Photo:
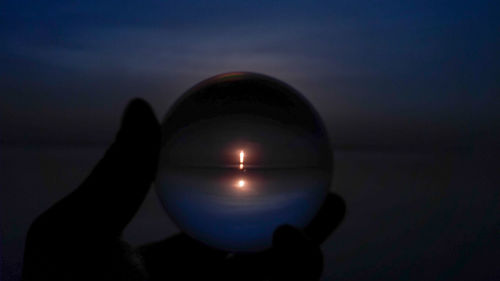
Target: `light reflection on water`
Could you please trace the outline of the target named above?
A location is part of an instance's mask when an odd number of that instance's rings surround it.
[[[183,168],[164,169],[160,175],[158,193],[165,207],[170,215],[185,232],[195,238],[212,246],[230,251],[258,251],[269,247],[272,240],[272,234],[276,227],[283,224],[289,224],[299,227],[304,227],[312,218],[324,199],[330,175],[318,169],[304,168],[270,169],[246,168],[242,170],[231,168]]]

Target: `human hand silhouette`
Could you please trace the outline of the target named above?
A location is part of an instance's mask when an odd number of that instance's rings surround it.
[[[319,246],[342,221],[345,211],[344,201],[337,195],[329,194],[318,214],[303,231],[286,225],[280,227],[274,232],[272,249],[254,254],[232,254],[208,247],[182,233],[158,242],[149,244],[135,249],[121,239],[121,233],[137,211],[144,199],[155,177],[160,149],[161,132],[159,124],[151,108],[145,101],[137,99],[130,103],[125,111],[120,129],[114,142],[84,182],[74,191],[51,207],[34,221],[27,234],[23,270],[23,280],[230,280],[318,280],[321,274],[323,263]]]

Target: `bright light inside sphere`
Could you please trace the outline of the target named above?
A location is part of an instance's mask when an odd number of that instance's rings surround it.
[[[240,150],[239,156],[240,160],[239,169],[242,170],[244,169],[244,163],[243,165],[244,159],[245,154],[243,150],[241,152]]]
[[[240,164],[243,164],[244,160],[245,153],[243,152],[245,151],[241,151],[239,155],[240,159]]]

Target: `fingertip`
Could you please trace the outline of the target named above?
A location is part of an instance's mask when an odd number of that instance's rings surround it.
[[[323,204],[315,217],[308,225],[304,230],[305,234],[311,239],[318,244],[323,243],[329,236],[340,224],[345,216],[346,212],[346,204],[343,198],[338,195],[330,193],[325,200]]]
[[[281,246],[285,247],[291,245],[295,245],[295,244],[303,242],[306,238],[301,232],[300,230],[290,225],[287,224],[279,226],[274,232],[273,235],[273,246],[276,247],[281,247]]]
[[[150,105],[145,100],[138,98],[136,98],[130,101],[125,110],[122,118],[121,127],[116,140],[122,141],[135,142],[158,142],[159,146],[160,136],[160,130],[159,123]]]
[[[152,110],[150,105],[145,101],[144,100],[139,98],[135,98],[129,102],[124,111],[122,122],[123,125],[136,124],[138,119],[150,119],[150,115],[152,114]]]

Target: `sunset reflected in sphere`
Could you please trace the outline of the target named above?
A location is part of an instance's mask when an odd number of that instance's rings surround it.
[[[170,109],[162,124],[163,139],[156,185],[158,194],[166,211],[181,230],[195,239],[215,248],[233,252],[251,252],[260,251],[270,247],[274,230],[280,225],[288,224],[301,228],[305,227],[315,215],[324,200],[329,189],[332,175],[332,151],[324,125],[316,112],[305,98],[285,83],[264,75],[238,72],[219,75],[201,82],[189,90]]]

